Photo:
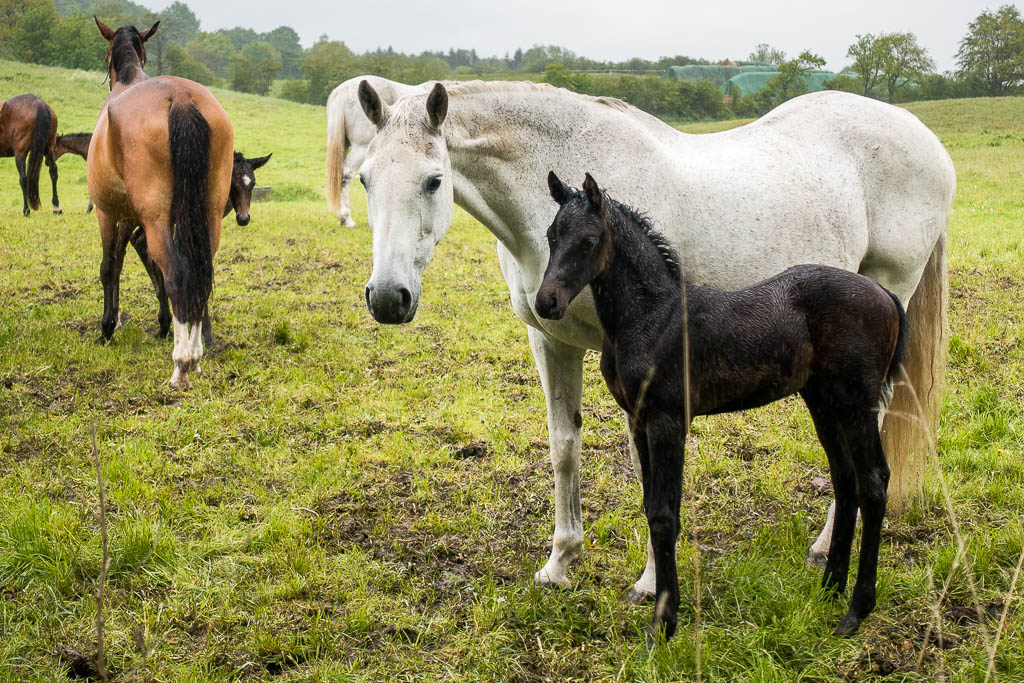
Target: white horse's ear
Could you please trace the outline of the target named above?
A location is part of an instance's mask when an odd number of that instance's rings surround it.
[[[601,207],[602,201],[601,191],[593,177],[587,172],[583,186],[584,191],[591,205],[594,209],[598,209]]]
[[[94,20],[102,35],[108,42],[112,40],[116,32],[110,27],[100,20],[94,14]]]
[[[378,129],[382,127],[386,119],[387,112],[387,108],[380,98],[378,94],[370,84],[365,80],[360,82],[358,90],[359,101],[362,108],[367,117]]]
[[[140,33],[140,36],[143,43],[147,42],[156,32],[160,22],[159,20],[152,25],[152,26],[145,30]]]
[[[548,180],[548,184],[551,196],[554,201],[560,205],[565,203],[567,194],[565,185],[562,182],[553,171],[549,171]]]
[[[435,129],[439,129],[446,117],[448,105],[448,95],[446,89],[440,82],[436,82],[427,98],[426,105],[427,114],[431,124]]]

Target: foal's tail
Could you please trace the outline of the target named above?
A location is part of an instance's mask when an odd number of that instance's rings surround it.
[[[36,107],[36,115],[31,137],[27,171],[27,197],[31,209],[36,210],[40,208],[39,185],[40,170],[46,153],[46,149],[50,136],[52,121],[49,108],[45,103],[38,101]]]
[[[345,105],[344,98],[340,97],[328,101],[327,112],[328,121],[327,128],[327,151],[326,166],[327,172],[326,185],[326,193],[329,210],[336,214],[340,207],[342,182],[346,142],[345,137]]]
[[[906,312],[899,298],[891,292],[883,287],[883,289],[893,301],[898,313],[898,335],[883,386],[883,401],[888,405],[893,393],[893,387],[900,374],[907,352],[907,341],[909,334],[909,323]]]
[[[175,315],[181,322],[201,322],[212,287],[213,279],[212,257],[209,231],[209,197],[208,184],[210,164],[211,128],[193,103],[183,104],[173,102],[169,111],[169,134],[173,183],[171,203],[172,257],[173,286],[169,288]]]

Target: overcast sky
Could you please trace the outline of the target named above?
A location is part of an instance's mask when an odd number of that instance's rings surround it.
[[[186,0],[206,31],[241,26],[264,32],[284,24],[294,28],[307,48],[323,33],[359,52],[387,46],[406,53],[474,47],[480,56],[502,55],[539,44],[556,44],[596,60],[620,60],[636,56],[650,59],[679,54],[716,61],[724,58],[744,59],[758,43],[766,42],[794,57],[806,48],[826,58],[828,68],[838,70],[849,62],[845,52],[857,33],[914,32],[941,71],[953,70],[958,43],[967,31],[967,24],[986,8],[994,10],[1004,2],[975,0],[815,0],[738,0],[690,2],[662,0],[618,0],[614,2],[587,2],[548,0],[505,0],[499,3],[482,0],[225,0]],[[171,4],[155,0],[156,7]]]

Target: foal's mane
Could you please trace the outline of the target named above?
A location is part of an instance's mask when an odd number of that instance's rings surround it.
[[[662,234],[655,229],[649,217],[644,213],[625,204],[611,198],[606,193],[603,198],[619,211],[627,221],[639,227],[640,231],[655,248],[661,257],[673,279],[680,282],[682,277],[677,253]]]

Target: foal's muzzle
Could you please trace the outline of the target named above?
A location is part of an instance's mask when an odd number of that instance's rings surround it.
[[[414,318],[417,304],[410,290],[405,287],[395,286],[376,286],[372,284],[368,284],[365,289],[365,298],[368,310],[377,322],[385,324],[400,324],[409,322]]]
[[[558,287],[553,286],[549,287],[542,286],[537,295],[535,303],[535,310],[540,317],[553,320],[560,320],[564,315],[569,301],[562,302]]]

